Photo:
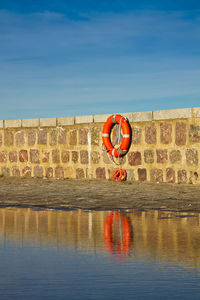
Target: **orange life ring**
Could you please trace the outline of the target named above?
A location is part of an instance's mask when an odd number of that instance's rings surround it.
[[[102,137],[103,143],[106,148],[107,152],[112,156],[119,157],[123,156],[127,151],[130,145],[131,137],[131,131],[130,126],[126,118],[118,114],[114,115],[112,115],[108,118],[103,127]],[[123,137],[121,145],[116,150],[113,146],[111,142],[110,137],[111,130],[114,124],[117,124],[115,123],[120,124],[120,125],[122,129],[122,133]]]

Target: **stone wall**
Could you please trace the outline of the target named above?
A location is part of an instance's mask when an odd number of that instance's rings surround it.
[[[54,177],[59,179],[66,178],[105,178],[109,179],[116,167],[109,158],[106,152],[102,150],[102,141],[101,136],[103,125],[109,115],[93,115],[88,116],[83,116],[43,119],[34,119],[10,120],[0,121],[0,176],[14,176],[48,178]],[[123,167],[127,170],[128,180],[176,183],[200,183],[198,166],[199,166],[200,137],[200,108],[189,108],[185,109],[121,114],[128,118],[132,129],[132,143],[128,154],[123,158],[122,163]]]

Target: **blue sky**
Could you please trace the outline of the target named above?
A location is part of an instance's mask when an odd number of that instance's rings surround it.
[[[0,0],[0,119],[52,117],[120,112],[128,112],[200,106],[200,1],[164,1],[94,0],[60,0],[54,1],[30,0]]]

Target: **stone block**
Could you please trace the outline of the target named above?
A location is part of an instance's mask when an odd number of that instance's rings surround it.
[[[77,163],[78,161],[78,156],[79,158],[78,151],[72,151],[72,161],[73,163]]]
[[[100,159],[100,153],[97,151],[92,151],[91,154],[91,159],[92,163],[97,164],[99,163]]]
[[[103,159],[103,163],[108,164],[112,164],[112,158],[110,154],[109,154],[105,151],[103,151],[102,154]]]
[[[138,168],[138,177],[139,181],[146,181],[147,179],[147,172],[146,168]]]
[[[38,132],[38,144],[41,145],[46,145],[47,143],[47,130],[45,129],[39,129]]]
[[[70,166],[66,167],[64,169],[64,177],[68,179],[74,178],[73,173],[74,175],[73,168]]]
[[[19,147],[25,144],[25,134],[24,130],[22,130],[17,132],[16,131],[15,138],[15,142],[17,147]]]
[[[199,118],[200,116],[200,107],[196,107],[194,108],[193,109],[193,113],[194,117]]]
[[[178,173],[178,183],[187,183],[187,171],[183,169],[184,170],[179,170]]]
[[[156,149],[157,159],[157,163],[166,163],[168,160],[168,153],[167,149]]]
[[[77,179],[81,179],[85,178],[84,170],[82,168],[78,168],[77,170],[76,168],[76,177]]]
[[[86,116],[75,116],[75,124],[84,124],[93,123],[93,115],[90,115]]]
[[[68,163],[69,162],[70,156],[69,151],[65,150],[64,149],[61,153],[61,159],[63,163]]]
[[[135,125],[132,129],[132,143],[135,144],[139,144],[141,143],[142,129],[136,126]]]
[[[165,122],[161,122],[160,125],[160,142],[163,144],[170,144],[172,141],[172,124],[170,123]]]
[[[9,154],[9,160],[11,163],[16,162],[17,162],[17,151],[10,151]]]
[[[104,114],[102,115],[94,115],[93,119],[94,117],[94,123],[105,123],[110,116],[109,114]]]
[[[4,126],[4,121],[2,120],[0,120],[0,128],[3,128]]]
[[[59,128],[58,131],[58,144],[66,144],[66,130],[62,128]]]
[[[189,134],[189,141],[195,143],[199,143],[200,141],[200,126],[190,125]]]
[[[48,150],[44,150],[42,153],[42,162],[44,163],[48,163],[49,161],[50,156],[50,152]]]
[[[57,129],[51,129],[49,133],[49,145],[52,146],[57,144]]]
[[[4,163],[7,162],[7,151],[0,151],[0,163]]]
[[[37,166],[39,165],[35,166],[34,165],[34,170],[33,171],[34,177],[41,178],[43,178],[43,166]]]
[[[82,128],[78,130],[79,136],[79,144],[82,145],[87,145],[88,143],[88,128]]]
[[[53,168],[51,167],[47,167],[46,170],[46,177],[48,178],[52,178],[53,176]]]
[[[133,152],[129,152],[128,155],[128,161],[129,165],[133,166],[140,165],[142,164],[142,160],[141,153],[137,151]]]
[[[154,163],[154,151],[152,150],[144,150],[144,159],[145,163],[151,164]]]
[[[20,177],[20,171],[19,167],[15,166],[13,166],[12,169],[12,176],[15,177]]]
[[[156,135],[157,133],[155,124],[151,124],[153,125],[146,126],[145,129],[145,142],[148,144],[156,144],[156,139],[157,141]]]
[[[36,149],[30,149],[30,159],[31,163],[40,163],[40,151]]]
[[[178,109],[166,110],[154,111],[153,114],[153,120],[158,120],[175,119],[184,119],[192,117],[192,109],[190,108],[186,108],[182,109]]]
[[[10,129],[5,129],[4,132],[4,145],[7,146],[13,146],[14,144],[14,136],[13,131],[8,130]]]
[[[73,146],[77,145],[77,130],[70,130],[69,133],[69,145]]]
[[[31,178],[32,168],[29,166],[27,166],[23,168],[22,171],[22,176],[27,178]]]
[[[55,169],[55,177],[58,179],[63,179],[64,177],[64,171],[63,167],[59,166],[58,165]]]
[[[24,149],[25,150],[20,150],[19,153],[19,161],[22,162],[28,162],[28,151]]]
[[[135,171],[132,169],[126,169],[127,177],[126,176],[127,181],[133,181],[135,176]]]
[[[21,120],[22,122],[22,127],[30,128],[33,127],[39,127],[39,119],[23,119]]]
[[[105,168],[103,167],[98,167],[96,170],[96,178],[99,179],[105,179],[106,177]]]
[[[186,144],[187,130],[186,123],[182,122],[178,122],[176,123],[175,134],[175,141],[176,145],[181,146],[185,145]]]
[[[28,145],[31,146],[35,145],[36,141],[36,130],[32,130],[28,132]]]
[[[53,163],[60,163],[60,151],[57,149],[53,149],[52,152],[52,159]]]
[[[100,128],[96,127],[92,127],[91,130],[91,144],[94,145],[99,145],[100,139],[100,135],[101,131]]]
[[[163,173],[162,169],[152,168],[154,169],[150,169],[150,181],[155,182],[159,182],[159,183],[163,182]]]
[[[187,165],[192,166],[197,166],[198,164],[198,151],[197,149],[189,148],[191,149],[186,149],[185,151],[186,157],[186,161]]]
[[[40,127],[56,127],[56,118],[42,118],[38,121],[40,122]]]
[[[1,168],[1,170],[2,176],[7,177],[11,176],[10,175],[10,169],[7,167],[5,166]]]
[[[80,153],[80,160],[81,164],[88,164],[89,161],[88,156],[88,151],[86,150],[81,150]]]
[[[167,168],[166,171],[166,182],[169,183],[175,183],[175,171],[171,168]]]
[[[132,120],[129,120],[129,122],[148,122],[152,121],[152,111],[145,111],[143,112],[138,112],[132,113]]]
[[[60,126],[65,126],[74,125],[75,123],[75,118],[74,116],[72,117],[63,117],[57,118],[57,125]]]
[[[21,120],[5,120],[4,123],[4,127],[7,128],[16,128],[21,127]]]
[[[175,163],[181,162],[182,159],[180,150],[172,150],[169,155],[170,161],[170,162],[174,164]]]

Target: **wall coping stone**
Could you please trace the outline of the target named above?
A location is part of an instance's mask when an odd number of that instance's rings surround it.
[[[111,114],[102,114],[100,115],[94,115],[94,123],[102,123],[106,122],[106,121]]]
[[[3,128],[4,124],[4,121],[2,120],[0,120],[0,128]]]
[[[193,108],[193,111],[194,117],[200,117],[200,107],[197,107]]]
[[[59,126],[63,126],[74,125],[75,121],[75,117],[74,116],[72,117],[61,117],[57,118],[57,125]]]
[[[186,108],[182,109],[177,109],[167,110],[153,111],[153,120],[158,120],[175,119],[183,119],[192,117],[192,108]]]
[[[89,115],[87,116],[75,116],[75,123],[78,124],[89,123],[93,123],[93,118],[94,120],[93,115]]]
[[[57,118],[43,118],[39,119],[40,121],[40,127],[56,127],[56,122],[57,124],[56,119]]]
[[[5,120],[4,123],[4,127],[7,128],[17,128],[21,127],[21,120],[19,119],[17,120]]]
[[[22,119],[22,127],[39,127],[39,119]]]

